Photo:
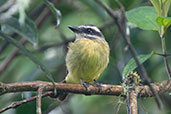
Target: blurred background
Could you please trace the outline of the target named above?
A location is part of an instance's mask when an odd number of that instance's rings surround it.
[[[68,25],[75,25],[92,24],[98,26],[102,31],[106,39],[110,46],[110,63],[97,82],[108,84],[113,84],[118,85],[122,83],[122,72],[125,66],[132,57],[125,42],[118,31],[116,26],[112,19],[101,6],[100,6],[93,0],[50,0],[61,13],[61,21],[59,27],[56,27],[56,18],[47,7],[42,0],[0,0],[0,14],[5,13],[18,19],[20,23],[25,22],[22,20],[29,18],[37,26],[37,30],[32,31],[38,33],[38,39],[34,40],[30,42],[20,35],[10,31],[5,25],[1,25],[1,29],[17,40],[33,53],[33,55],[37,58],[45,65],[46,65],[52,74],[55,81],[58,82],[62,81],[65,77],[67,73],[65,62],[65,58],[67,51],[67,47],[68,43],[74,40],[74,35],[71,30],[68,29]],[[90,96],[70,94],[69,98],[64,102],[60,103],[56,100],[51,98],[43,98],[42,103],[42,112],[46,113],[55,114],[115,114],[119,109],[118,114],[126,114],[126,106],[125,102],[120,103],[120,97],[110,96],[98,96],[94,95]],[[45,75],[45,73],[41,71],[39,67],[8,42],[0,38],[0,82],[7,83],[21,82],[41,80],[42,81],[49,81]],[[130,31],[130,39],[138,54],[148,54],[154,50],[159,53],[162,53],[160,37],[156,31],[145,31],[138,28],[132,28]],[[153,98],[144,98],[138,99],[138,109],[139,114],[145,114],[144,108],[149,114],[171,114],[171,97],[167,94],[160,96],[163,103],[163,109],[159,110]],[[160,82],[168,79],[167,73],[164,65],[163,58],[160,56],[155,55],[143,64],[144,65],[152,82]],[[13,93],[0,96],[0,109],[15,101],[23,100],[37,94],[33,92],[24,92],[22,93]],[[10,109],[3,114],[32,114],[36,113],[36,102],[34,101],[20,106],[15,109]],[[130,1],[120,0],[126,11],[141,6],[151,5],[150,0],[128,0]],[[120,8],[118,4],[115,0],[103,0],[104,3],[120,14]],[[166,39],[167,51],[171,53],[171,29],[170,27],[166,33]],[[12,15],[7,11],[13,11]],[[169,16],[171,16],[171,11],[169,11]]]

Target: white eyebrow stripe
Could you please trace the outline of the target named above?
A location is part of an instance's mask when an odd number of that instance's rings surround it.
[[[100,37],[96,35],[91,35],[89,34],[85,36],[86,38],[86,36],[90,38],[93,38],[101,40],[104,38],[102,37]]]
[[[89,28],[90,28],[98,32],[101,32],[97,27],[93,26],[86,26],[82,25],[78,27]]]

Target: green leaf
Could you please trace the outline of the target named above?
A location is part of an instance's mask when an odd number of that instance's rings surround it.
[[[38,36],[36,27],[33,21],[31,20],[27,17],[25,21],[26,22],[21,25],[18,20],[17,18],[13,17],[10,18],[5,20],[0,20],[0,24],[4,25],[6,27],[11,31],[15,32],[22,36],[23,38],[27,39],[27,40],[35,45],[38,43]]]
[[[126,76],[127,77],[129,73],[133,71],[133,70],[137,68],[137,65],[134,59],[132,58],[131,58],[127,65],[125,67],[122,73],[123,78],[124,80]],[[149,54],[141,55],[137,56],[138,59],[140,63],[141,64],[145,62],[147,60],[152,56],[154,52],[152,52]]]
[[[129,22],[133,23],[134,24],[140,28],[146,30],[154,30],[158,31],[160,29],[160,25],[156,22],[157,17],[158,17],[156,12],[155,11],[154,7],[146,6],[143,7],[135,8],[131,10],[126,12],[126,16]]]
[[[161,8],[161,4],[160,0],[150,0],[154,7],[158,15],[161,15],[161,11],[162,13]]]
[[[54,5],[50,2],[48,0],[44,0],[44,3],[48,6],[51,11],[52,11],[53,15],[55,15],[57,21],[55,22],[57,22],[56,26],[58,27],[60,25],[61,19],[61,14],[60,10],[56,9]]]
[[[162,25],[167,28],[171,25],[171,17],[158,17],[156,21],[158,21],[156,22]]]
[[[163,16],[167,16],[171,3],[171,0],[162,0],[163,4],[163,14],[164,12]]]
[[[153,5],[155,8],[158,15],[159,16],[167,16],[167,14],[169,10],[171,2],[171,0],[150,0]]]
[[[20,44],[14,39],[0,31],[0,36],[12,44],[16,47],[26,56],[30,59],[41,68],[42,71],[46,73],[46,75],[48,78],[48,79],[52,81],[54,85],[54,81],[50,72],[47,67],[40,62],[37,58],[32,55],[32,53],[23,46]]]

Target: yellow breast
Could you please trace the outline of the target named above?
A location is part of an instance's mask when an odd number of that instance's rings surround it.
[[[66,58],[66,65],[69,73],[68,74],[65,80],[66,80],[67,83],[80,83],[80,79],[81,79],[85,82],[92,82],[93,80],[97,80],[106,67],[109,61],[109,47],[106,41],[104,40],[94,40],[83,38],[77,40],[73,43],[70,43],[69,45],[69,49]]]

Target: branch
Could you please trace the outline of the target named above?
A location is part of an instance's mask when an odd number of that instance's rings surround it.
[[[102,88],[101,92],[99,92],[99,88],[95,85],[90,85],[88,88],[88,92],[87,90],[83,85],[79,84],[69,84],[59,83],[55,83],[55,84],[57,91],[61,91],[74,93],[83,94],[92,94],[109,95],[115,95],[117,96],[121,94],[122,92],[122,86],[118,85],[110,85],[102,84]],[[37,91],[40,86],[40,85],[44,87],[44,91],[53,91],[54,88],[51,82],[36,81],[34,82],[23,82],[7,84],[1,84],[0,87],[0,95],[7,93],[17,92],[30,91]]]
[[[0,83],[0,95],[2,95],[8,93],[20,92],[29,91],[39,91],[37,96],[32,97],[21,101],[14,102],[8,106],[0,110],[0,114],[1,113],[9,109],[18,107],[19,106],[26,103],[37,99],[37,102],[39,98],[39,106],[37,103],[37,107],[40,107],[41,103],[41,97],[52,96],[53,96],[53,92],[54,88],[52,83],[50,82],[36,81],[34,82],[22,82],[7,84]],[[59,83],[55,83],[55,84],[57,91],[69,92],[72,93],[90,95],[107,95],[118,96],[122,95],[123,91],[123,90],[122,86],[119,85],[115,85],[101,84],[101,91],[99,91],[99,87],[96,86],[98,85],[89,85],[87,89],[82,85],[80,84],[73,84]],[[171,79],[158,83],[156,83],[152,84],[153,88],[155,89],[156,93],[161,94],[168,92],[171,92]],[[150,86],[144,85],[146,86],[139,86],[135,88],[136,93],[130,93],[132,97],[129,99],[134,99],[135,95],[138,97],[153,97],[153,95],[149,87]],[[42,91],[43,88],[44,91],[49,91],[41,95]],[[131,102],[135,104],[135,101],[129,101]],[[132,110],[136,109],[134,108],[136,107],[132,107]],[[131,104],[129,105],[132,106]],[[124,95],[123,97],[125,97]]]
[[[135,91],[133,90],[129,92],[128,91],[127,98],[127,113],[130,114],[137,114],[138,113],[137,104],[137,96]]]
[[[170,52],[169,54],[167,53],[168,54],[163,54],[155,52],[154,53],[154,54],[165,57],[171,56]]]
[[[160,83],[155,83],[151,84],[157,94],[162,94],[167,92],[171,92],[171,79],[163,81]],[[137,96],[140,97],[150,97],[154,96],[153,93],[152,93],[150,88],[148,88],[150,87],[146,85],[144,86],[139,86],[136,88]]]
[[[2,113],[10,109],[15,108],[16,108],[21,105],[35,100],[37,97],[38,96],[34,96],[32,97],[21,101],[17,101],[12,103],[8,106],[0,110],[0,113]],[[44,97],[49,96],[54,93],[52,92],[47,92],[41,95],[43,96],[40,97]]]
[[[166,55],[167,55],[167,52],[165,39],[164,34],[163,36],[160,32],[161,41],[163,54]],[[168,60],[167,56],[164,56],[164,62],[166,69],[167,72],[170,79],[171,79],[171,72]],[[162,26],[161,29],[163,28]]]
[[[41,86],[39,87],[41,88],[38,88],[37,96],[36,103],[36,110],[37,114],[42,114],[41,107],[41,102],[43,89],[45,87]]]
[[[118,85],[101,84],[101,91],[99,91],[99,87],[98,87],[95,85],[89,85],[87,90],[83,85],[79,84],[73,84],[59,83],[55,83],[55,84],[57,91],[60,91],[72,93],[90,95],[107,95],[118,96],[122,94],[123,90],[122,86]],[[29,91],[37,91],[40,86],[40,85],[44,87],[43,90],[46,91],[53,91],[54,88],[51,82],[37,81],[33,81],[35,82],[20,82],[16,83],[6,84],[1,83],[0,86],[0,95],[2,95],[8,93],[20,92]],[[152,84],[153,88],[155,89],[156,93],[161,94],[168,92],[171,92],[171,79],[164,81],[160,83],[156,83]],[[140,97],[152,97],[153,95],[150,89],[147,85],[143,86],[140,86],[136,87],[137,96]]]
[[[136,81],[141,77],[137,76],[136,78],[134,74],[129,74],[131,75],[127,75],[129,76],[124,80],[123,85],[125,89],[126,98],[127,110],[127,114],[138,114],[137,103],[137,94],[136,89],[135,89],[138,84],[139,86],[139,81]]]

